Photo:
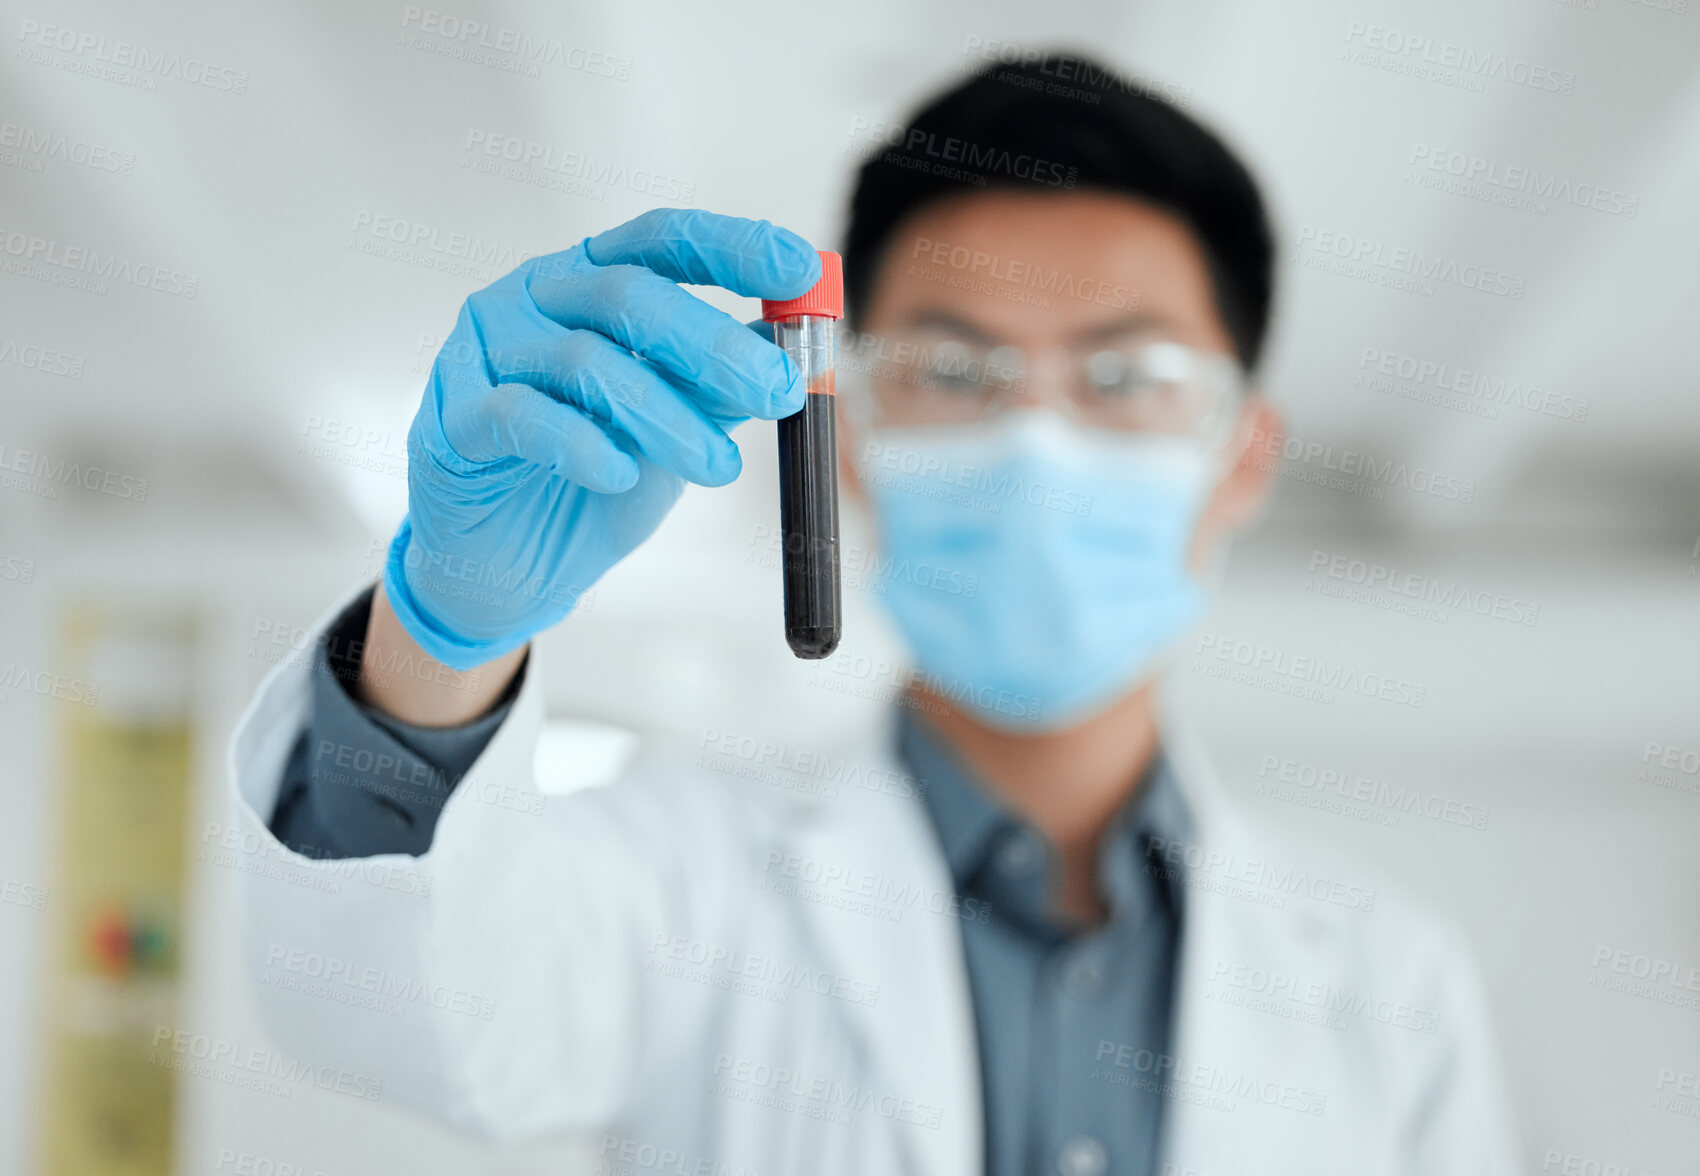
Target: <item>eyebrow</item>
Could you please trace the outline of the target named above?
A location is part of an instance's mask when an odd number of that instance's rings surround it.
[[[1135,313],[1123,318],[1113,320],[1087,328],[1071,336],[1071,341],[1085,343],[1103,342],[1129,335],[1159,334],[1173,331],[1174,323],[1165,316],[1142,313]]]
[[[903,324],[910,329],[931,329],[963,337],[974,342],[991,345],[996,345],[1005,341],[968,320],[944,310],[929,308],[915,313]]]
[[[1070,342],[1087,344],[1106,341],[1126,336],[1164,333],[1173,329],[1173,323],[1164,316],[1136,313],[1085,328],[1070,337]],[[912,315],[903,325],[910,329],[929,329],[948,333],[979,344],[994,346],[1008,342],[973,322],[949,311],[928,307]]]

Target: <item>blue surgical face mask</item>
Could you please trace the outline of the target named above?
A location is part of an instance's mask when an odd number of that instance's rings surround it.
[[[1202,613],[1207,594],[1187,573],[1194,527],[1217,470],[1217,456],[1184,439],[1083,429],[1048,411],[1021,411],[973,428],[883,429],[865,435],[856,467],[874,508],[884,571],[878,588],[911,649],[922,682],[990,726],[1016,731],[1060,729],[1090,718],[1152,675],[1165,654]]]

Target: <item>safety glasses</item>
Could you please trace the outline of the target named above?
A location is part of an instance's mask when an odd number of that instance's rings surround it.
[[[1050,349],[1031,355],[1011,345],[988,345],[934,330],[882,335],[847,332],[839,351],[839,384],[856,415],[875,428],[978,425],[1019,407],[1053,407],[1084,426],[1120,433],[1153,434],[1190,438],[1208,450],[1228,444],[1248,389],[1243,369],[1232,356],[1200,350],[1168,339],[1144,337],[1115,345]]]

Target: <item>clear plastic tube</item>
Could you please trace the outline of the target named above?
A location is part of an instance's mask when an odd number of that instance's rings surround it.
[[[774,321],[775,342],[801,369],[807,391],[803,410],[778,422],[784,609],[787,642],[798,658],[819,659],[831,655],[841,637],[841,591],[839,549],[835,376],[836,323],[832,316],[799,314]]]

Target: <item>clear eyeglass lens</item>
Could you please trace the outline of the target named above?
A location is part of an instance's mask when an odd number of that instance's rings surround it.
[[[1244,385],[1238,366],[1230,357],[1204,353],[1171,341],[1147,341],[1136,344],[1068,355],[1066,383],[1071,407],[1083,424],[1119,431],[1191,436],[1216,445],[1232,423]],[[997,414],[1031,391],[1029,359],[1015,346],[986,347],[951,338],[906,340],[899,361],[880,363],[872,373],[875,408],[882,420],[896,424],[969,424]]]
[[[1084,358],[1074,390],[1075,405],[1086,423],[1115,430],[1202,437],[1213,435],[1236,390],[1230,369],[1223,368],[1220,357],[1205,355],[1177,343],[1156,342],[1133,348],[1105,349]]]
[[[992,349],[986,356],[986,366],[988,374],[1001,389],[1006,391],[1017,387],[1024,381],[1026,362],[1023,353],[1014,346],[1007,345]]]
[[[872,385],[879,419],[894,424],[916,425],[973,423],[989,414],[993,403],[1007,387],[1008,378],[989,363],[985,349],[955,338],[899,339],[887,348],[890,354],[874,365]]]

